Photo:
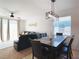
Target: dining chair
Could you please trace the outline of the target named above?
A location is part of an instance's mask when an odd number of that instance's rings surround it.
[[[33,56],[32,54],[32,59],[34,59],[34,57],[39,58],[37,59],[41,59],[41,54],[42,54],[41,50],[41,46],[40,41],[34,41],[30,42],[32,43],[32,52]]]
[[[35,56],[37,59],[53,59],[54,55],[51,47],[47,45],[42,43],[39,41],[32,41],[32,52],[33,56],[32,54],[32,59],[34,59]]]
[[[44,59],[55,59],[56,57],[55,56],[55,52],[54,48],[48,45],[44,44],[42,44],[42,49],[43,53],[42,53],[44,57]]]
[[[63,47],[62,52],[65,56],[64,57],[68,59],[72,59],[72,54],[73,56],[72,51],[72,43],[74,39],[74,36],[70,37],[69,36],[63,44]]]
[[[62,33],[56,33],[56,35],[61,36],[64,34]]]

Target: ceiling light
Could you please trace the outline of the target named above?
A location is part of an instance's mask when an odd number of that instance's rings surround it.
[[[55,8],[56,10],[55,5],[55,0],[51,0],[51,11],[46,12],[46,18],[48,19],[52,18],[53,19],[59,18],[59,17],[55,12]]]

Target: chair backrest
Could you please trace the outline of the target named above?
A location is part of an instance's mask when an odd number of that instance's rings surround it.
[[[32,50],[33,56],[37,57],[39,59],[54,59],[54,56],[52,55],[54,55],[52,50],[53,50],[51,46],[44,44],[43,44],[39,41],[34,41],[33,39],[32,44]]]
[[[71,39],[69,43],[69,45],[70,47],[74,39],[74,37],[71,37]]]
[[[47,33],[44,33],[44,37],[47,37]]]
[[[37,57],[39,59],[43,56],[42,55],[41,45],[40,41],[32,41],[32,50],[33,56]]]
[[[64,34],[62,33],[56,33],[56,35],[62,36]]]
[[[74,39],[74,36],[70,36],[68,37],[67,37],[65,42],[64,42],[67,46],[71,46],[72,43]]]

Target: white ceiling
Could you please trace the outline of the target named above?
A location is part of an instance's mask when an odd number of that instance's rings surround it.
[[[15,11],[16,13],[15,14],[17,17],[26,18],[31,16],[32,18],[33,16],[36,17],[36,15],[41,15],[42,13],[46,13],[45,12],[50,10],[51,6],[51,1],[49,0],[0,0],[0,15],[3,16],[9,16],[9,11],[6,9],[12,10],[10,11]],[[56,4],[56,10],[57,12],[67,9],[71,8],[75,8],[78,7],[78,3],[79,1],[77,0],[56,0],[55,6]]]

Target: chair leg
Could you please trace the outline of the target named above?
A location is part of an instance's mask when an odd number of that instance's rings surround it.
[[[70,51],[69,55],[69,59],[72,59],[72,51]]]
[[[69,59],[69,52],[67,52],[67,59]]]
[[[70,53],[68,58],[71,59],[72,59]]]
[[[73,56],[72,49],[71,51],[71,55]]]
[[[32,55],[32,59],[34,59],[34,55]]]

